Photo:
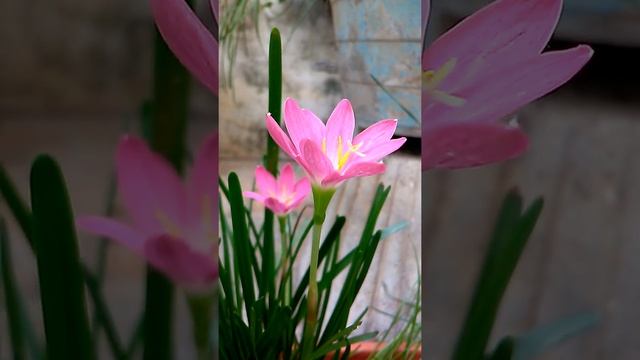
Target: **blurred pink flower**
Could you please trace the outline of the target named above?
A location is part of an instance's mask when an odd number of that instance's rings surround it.
[[[563,0],[497,0],[464,20],[433,42],[423,53],[422,63],[423,71],[422,127],[423,159],[423,169],[471,167],[509,159],[520,155],[528,147],[528,138],[516,124],[505,124],[503,119],[520,108],[554,90],[574,76],[592,56],[593,52],[589,46],[582,45],[566,50],[542,53],[558,22]],[[429,1],[423,0],[423,12],[425,24],[428,13]]]
[[[185,0],[151,0],[151,9],[157,28],[170,49],[185,67],[214,94],[218,94],[218,42],[200,20],[189,6]],[[218,20],[218,0],[210,0],[211,9],[215,19]]]
[[[288,132],[288,137],[269,113],[266,117],[266,123],[267,129],[274,141],[290,156],[303,167],[310,177],[312,182],[323,187],[335,187],[348,178],[366,176],[382,173],[386,170],[381,159],[400,148],[406,140],[405,138],[391,139],[398,122],[394,119],[382,120],[368,127],[354,138],[355,118],[351,103],[345,99],[341,100],[336,106],[325,125],[317,116],[307,109],[301,109],[293,99],[287,98],[284,105],[284,122]]]
[[[185,185],[168,162],[158,154],[152,152],[142,140],[133,136],[124,136],[117,147],[116,167],[118,190],[125,209],[132,221],[131,225],[109,218],[94,216],[84,216],[77,219],[78,227],[94,234],[107,237],[126,246],[142,257],[158,270],[165,274],[176,283],[191,291],[203,291],[209,289],[217,279],[218,272],[217,259],[218,247],[217,234],[217,134],[212,134],[205,141],[197,155],[188,180]]]
[[[255,173],[256,179],[256,184],[258,192],[252,192],[246,191],[242,194],[261,203],[262,203],[278,216],[283,216],[299,206],[310,193],[311,187],[308,178],[304,177],[296,183],[294,169],[290,164],[286,164],[277,179],[262,166],[258,166]]]

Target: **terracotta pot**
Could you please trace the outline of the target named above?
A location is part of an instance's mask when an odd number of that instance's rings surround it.
[[[350,360],[365,360],[369,359],[375,352],[384,348],[385,344],[379,342],[373,341],[364,341],[351,346],[349,357]],[[415,351],[415,355],[413,359],[417,360],[421,359],[421,347]],[[397,359],[401,359],[402,353],[404,351],[404,347],[400,347],[398,354]],[[329,360],[333,359],[334,354],[330,354],[324,359]]]

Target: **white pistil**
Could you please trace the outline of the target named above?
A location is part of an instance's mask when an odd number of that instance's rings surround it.
[[[452,71],[454,70],[457,60],[456,58],[452,58],[436,70],[428,70],[423,73],[423,87],[428,94],[430,94],[433,99],[439,102],[450,106],[457,107],[463,106],[467,101],[463,98],[438,89],[441,84]]]

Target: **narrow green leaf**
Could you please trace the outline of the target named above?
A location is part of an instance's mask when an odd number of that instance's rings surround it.
[[[35,249],[33,246],[33,232],[31,226],[33,221],[31,212],[17,193],[12,183],[4,171],[0,167],[0,174],[3,190],[3,194],[10,194],[7,197],[12,199],[12,212],[21,227],[24,235],[35,254]],[[90,298],[94,301],[94,306],[96,310],[93,323],[94,327],[92,331],[94,348],[96,343],[98,329],[102,326],[110,327],[107,331],[107,337],[109,337],[111,349],[114,354],[120,354],[119,350],[113,347],[115,344],[113,340],[118,338],[111,319],[103,316],[108,313],[101,295],[100,286],[100,280],[96,278],[96,284],[88,284],[90,279],[84,276],[91,295],[97,295]],[[40,346],[29,321],[26,317],[26,313],[21,309],[23,313],[23,324],[32,357],[36,359],[42,358]],[[107,243],[106,239],[101,239],[100,249],[101,253],[107,248],[103,245]],[[113,208],[113,200],[110,200],[108,206],[107,213],[111,213]],[[112,192],[115,192],[115,186],[111,186],[109,198],[113,197]],[[102,314],[97,314],[100,307],[102,307]],[[105,325],[102,321],[109,321],[110,323]],[[92,293],[92,286],[97,290]],[[104,254],[99,254],[99,258],[102,258]],[[99,263],[98,270],[103,267]],[[84,264],[83,269],[88,272]]]
[[[95,278],[96,282],[95,286],[98,290],[100,294],[102,285],[105,276],[107,264],[107,254],[112,241],[106,237],[98,237],[98,247],[96,253]],[[105,198],[106,205],[104,213],[105,216],[110,217],[114,214],[116,203],[116,191],[117,189],[115,177],[113,174],[110,179],[107,192]],[[93,347],[97,349],[100,347],[99,342],[101,338],[99,333],[104,324],[102,323],[103,317],[99,314],[96,306],[95,305],[91,317]]]
[[[145,298],[145,310],[143,330],[144,340],[143,358],[146,360],[165,359],[171,359],[173,355],[172,315],[173,309],[174,289],[172,283],[162,274],[150,266],[147,266]]]
[[[269,46],[269,69],[268,86],[269,90],[268,101],[268,111],[275,120],[279,123],[281,122],[282,92],[282,50],[280,33],[277,28],[273,28],[271,32]],[[268,171],[275,175],[277,174],[278,164],[278,158],[279,150],[277,145],[267,133],[267,150],[264,161],[265,167]]]
[[[522,199],[516,190],[512,190],[505,198],[479,277],[464,325],[458,339],[453,359],[458,360],[466,360],[483,359],[500,303],[515,268],[542,209],[543,203],[542,199],[538,199],[521,215]]]
[[[14,360],[26,359],[25,340],[23,334],[23,326],[22,322],[26,320],[21,318],[20,307],[20,297],[19,290],[16,285],[15,276],[13,272],[9,241],[6,226],[3,218],[0,218],[0,269],[2,281],[9,327],[9,337],[10,337]]]
[[[570,338],[592,327],[598,323],[598,315],[591,313],[583,313],[556,321],[550,324],[539,327],[517,337],[516,342],[514,360],[527,360],[532,359],[541,354],[546,350],[553,346]]]
[[[379,230],[374,237],[373,234],[378,217],[390,190],[390,186],[385,188],[381,183],[377,188],[360,240],[353,255],[353,259],[337,301],[338,306],[331,315],[320,338],[320,342],[324,342],[340,329],[345,327],[348,319],[350,309],[364,279],[370,263],[376,250],[382,234]]]
[[[506,337],[500,341],[493,353],[489,355],[487,360],[509,360],[514,359],[514,352],[516,345],[516,340],[512,337]]]
[[[281,43],[280,34],[277,28],[273,28],[271,32],[269,46],[269,71],[268,86],[269,90],[268,101],[268,111],[275,120],[279,123],[281,118],[282,94],[282,64]],[[262,260],[262,267],[259,282],[260,296],[267,296],[272,302],[275,295],[275,271],[274,228],[274,215],[269,209],[265,208],[263,229]],[[276,177],[278,171],[278,165],[279,147],[267,133],[267,149],[264,160],[265,168]]]
[[[23,232],[31,248],[34,248],[33,242],[31,234],[32,230],[32,221],[31,214],[25,203],[21,198],[15,186],[0,163],[0,192],[4,198],[15,219]]]
[[[47,356],[48,360],[93,359],[95,355],[91,340],[84,295],[84,289],[72,211],[63,177],[56,162],[50,156],[40,155],[33,163],[31,175],[31,186],[34,240],[36,251],[44,325],[47,342]]]
[[[126,358],[131,359],[138,358],[134,356],[138,350],[143,341],[143,335],[145,323],[144,318],[144,314],[142,314],[136,323],[136,326],[134,330],[133,334],[129,340],[126,349]]]
[[[381,239],[385,238],[401,231],[408,227],[411,224],[407,221],[402,221],[398,223],[387,227],[383,229],[382,230]]]
[[[276,268],[275,260],[274,233],[274,214],[269,209],[265,207],[264,215],[263,236],[263,242],[261,254],[262,263],[259,283],[260,297],[267,297],[269,301],[273,302],[275,290]]]
[[[346,222],[346,218],[342,216],[338,216],[323,241],[319,251],[318,264],[321,265],[328,254],[332,246],[339,236],[339,234]],[[306,291],[309,280],[309,270],[307,270],[300,281],[300,282],[296,289],[292,302],[292,306],[294,309],[298,307],[302,298]]]
[[[99,280],[96,275],[92,274],[87,268],[83,266],[82,270],[85,282],[87,286],[88,292],[94,304],[94,311],[96,318],[103,325],[112,354],[115,359],[122,360],[127,359],[126,352],[122,345],[115,328],[115,324],[105,301],[104,300],[100,286]]]
[[[178,172],[182,172],[186,150],[185,143],[188,115],[190,80],[189,74],[173,54],[156,29],[154,40],[154,57],[153,98],[146,110],[146,115],[150,121],[148,128],[148,139],[152,148],[169,161]],[[148,266],[146,279],[144,341],[144,359],[151,360],[172,359],[173,343],[172,326],[174,289],[171,282],[160,273]],[[193,0],[186,0],[188,5],[192,6]]]
[[[152,149],[159,153],[169,161],[178,172],[182,172],[186,153],[186,134],[188,118],[190,87],[191,82],[189,74],[173,54],[157,31],[155,33],[153,99],[146,115],[150,115],[149,140]],[[192,4],[193,0],[187,0],[188,4]]]
[[[242,286],[242,298],[244,299],[247,315],[251,314],[251,307],[255,299],[254,282],[251,270],[251,253],[252,249],[249,237],[249,230],[246,222],[241,185],[237,174],[233,173],[229,174],[228,180],[233,233],[233,245],[234,261],[240,274],[240,279]]]
[[[360,313],[360,314],[353,324],[344,327],[335,332],[326,340],[319,345],[312,354],[311,359],[315,359],[328,353],[338,350],[349,343],[354,343],[348,339],[348,336],[359,327],[366,312],[366,310]],[[368,337],[374,337],[377,333],[368,333],[361,336]]]

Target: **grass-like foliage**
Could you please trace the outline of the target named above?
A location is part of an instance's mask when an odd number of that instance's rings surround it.
[[[306,313],[306,297],[309,281],[308,271],[291,287],[287,286],[292,278],[292,264],[297,261],[302,244],[307,238],[312,226],[311,220],[299,226],[295,226],[287,231],[287,238],[292,240],[289,261],[282,261],[282,253],[277,262],[265,261],[265,257],[271,257],[270,251],[265,252],[265,226],[256,226],[249,208],[244,203],[239,179],[235,173],[231,173],[226,183],[221,179],[220,227],[221,245],[219,268],[221,288],[219,302],[221,359],[301,359],[302,346],[298,330],[304,324]],[[347,323],[351,308],[365,279],[383,233],[383,229],[376,229],[376,222],[390,189],[379,184],[358,243],[354,248],[344,255],[340,255],[341,232],[346,222],[346,217],[337,216],[321,244],[319,255],[319,312],[318,323],[322,324],[314,335],[314,347],[311,358],[318,359],[356,342],[373,338],[375,333],[352,336],[353,331],[359,326],[364,313],[353,323]],[[329,300],[337,275],[346,272],[335,307],[329,309]],[[228,215],[222,202],[227,202],[230,210]],[[285,279],[274,284],[274,279]]]

